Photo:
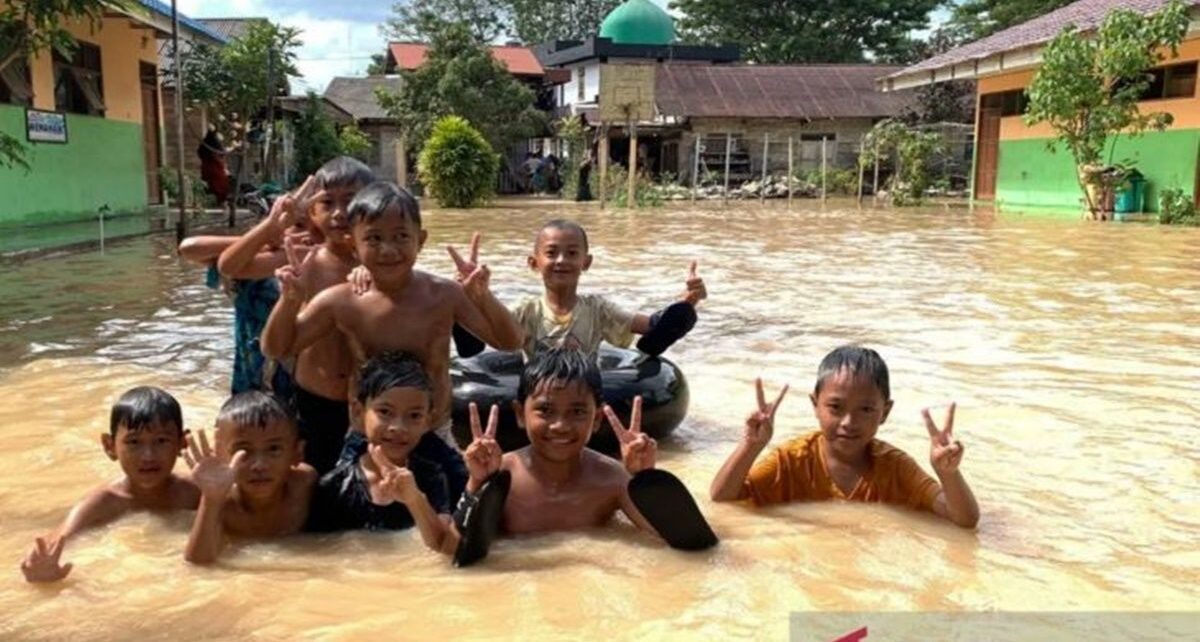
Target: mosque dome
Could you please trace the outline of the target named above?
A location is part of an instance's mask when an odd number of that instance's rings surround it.
[[[615,44],[647,45],[668,45],[675,41],[676,36],[673,18],[662,8],[650,0],[628,0],[608,14],[601,26],[599,36],[611,39]]]

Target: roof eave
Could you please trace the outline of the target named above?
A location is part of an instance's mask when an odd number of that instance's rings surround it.
[[[992,53],[937,67],[910,72],[902,71],[875,81],[879,90],[885,92],[905,90],[946,82],[960,80],[973,80],[992,75],[1035,68],[1041,63],[1043,50],[1049,41],[1041,41],[1002,51]],[[1200,17],[1193,16],[1184,40],[1200,37]]]
[[[122,14],[135,21],[154,29],[156,33],[162,36],[169,36],[172,31],[172,23],[169,6],[157,0],[141,0],[141,2],[133,2],[109,6],[108,10]],[[193,40],[212,45],[228,45],[229,39],[180,12],[178,16],[181,36],[189,37]]]

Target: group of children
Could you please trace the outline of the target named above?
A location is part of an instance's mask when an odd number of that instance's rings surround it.
[[[213,266],[229,282],[236,297],[256,293],[237,313],[234,393],[218,412],[212,442],[204,430],[185,431],[178,402],[155,387],[134,388],[117,399],[101,444],[125,476],[90,493],[48,537],[38,538],[20,566],[29,582],[61,581],[72,567],[59,561],[66,541],[81,531],[137,510],[197,512],[184,552],[190,563],[213,563],[228,538],[267,538],[305,532],[418,529],[424,544],[466,566],[483,558],[496,533],[519,534],[588,528],[608,523],[619,509],[638,527],[680,549],[705,549],[718,541],[685,487],[669,473],[656,469],[657,444],[641,430],[641,401],[635,398],[628,427],[603,403],[596,354],[602,340],[624,348],[639,334],[638,350],[657,356],[695,324],[695,305],[708,295],[694,262],[679,300],[654,315],[632,314],[603,296],[578,293],[579,278],[593,263],[585,230],[571,221],[552,221],[539,230],[527,266],[542,278],[545,291],[508,309],[491,293],[489,268],[480,262],[478,234],[465,258],[450,246],[457,274],[449,280],[414,267],[427,239],[416,199],[402,187],[375,179],[365,164],[337,157],[279,202],[265,219],[241,237],[197,237],[180,246],[184,257]],[[775,417],[787,387],[769,404],[759,380],[757,407],[747,420],[744,435],[712,483],[712,500],[766,503],[833,499],[904,504],[973,528],[979,509],[959,469],[963,451],[953,432],[953,404],[940,428],[926,411],[935,481],[909,456],[874,437],[892,407],[887,367],[874,350],[845,345],[822,360],[811,399],[820,430],[790,441],[755,463],[772,437]],[[470,409],[473,440],[462,453],[444,440],[451,401],[449,370],[452,338],[460,354],[474,354],[485,344],[499,350],[521,350],[527,358],[513,409],[531,444],[504,454],[495,439],[499,409]],[[620,461],[585,447],[606,419],[620,442]],[[175,475],[174,464],[181,454],[191,474]]]

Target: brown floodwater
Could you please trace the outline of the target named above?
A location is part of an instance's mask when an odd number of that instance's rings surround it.
[[[135,516],[77,538],[63,556],[76,567],[69,580],[49,588],[23,584],[17,565],[35,536],[48,532],[86,490],[120,473],[97,443],[113,399],[133,384],[158,384],[180,397],[189,427],[209,426],[222,399],[231,362],[231,309],[222,294],[204,288],[202,269],[179,262],[166,238],[144,238],[93,252],[0,267],[0,551],[9,571],[0,574],[0,639],[434,639],[527,637],[531,639],[781,639],[788,635],[790,613],[816,611],[1197,611],[1200,565],[1200,230],[1131,224],[1099,224],[953,211],[865,211],[835,206],[788,212],[781,207],[667,208],[631,213],[529,203],[470,212],[428,211],[430,240],[419,267],[449,275],[445,242],[463,243],[479,228],[495,291],[505,302],[539,291],[540,281],[523,266],[537,225],[550,217],[573,216],[588,228],[596,261],[583,284],[645,311],[662,306],[682,290],[689,260],[697,259],[710,291],[695,332],[668,353],[688,374],[693,396],[687,422],[660,447],[660,466],[676,472],[695,493],[723,543],[702,555],[673,552],[620,522],[593,532],[504,540],[481,567],[459,572],[423,547],[416,532],[301,537],[237,547],[214,568],[192,568],[181,557],[191,516]],[[983,507],[979,530],[970,533],[925,516],[877,506],[822,504],[759,510],[707,501],[707,484],[740,435],[740,421],[754,407],[753,378],[795,386],[777,418],[776,443],[816,426],[805,393],[825,352],[848,341],[878,348],[891,366],[895,410],[879,435],[928,465],[928,439],[918,413],[923,406],[959,402],[956,430],[967,449],[962,469]]]

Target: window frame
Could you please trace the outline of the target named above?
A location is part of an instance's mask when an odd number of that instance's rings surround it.
[[[55,110],[65,113],[105,118],[107,110],[104,98],[104,89],[102,48],[98,45],[78,39],[70,59],[65,58],[59,51],[54,52],[52,61],[54,76]]]

